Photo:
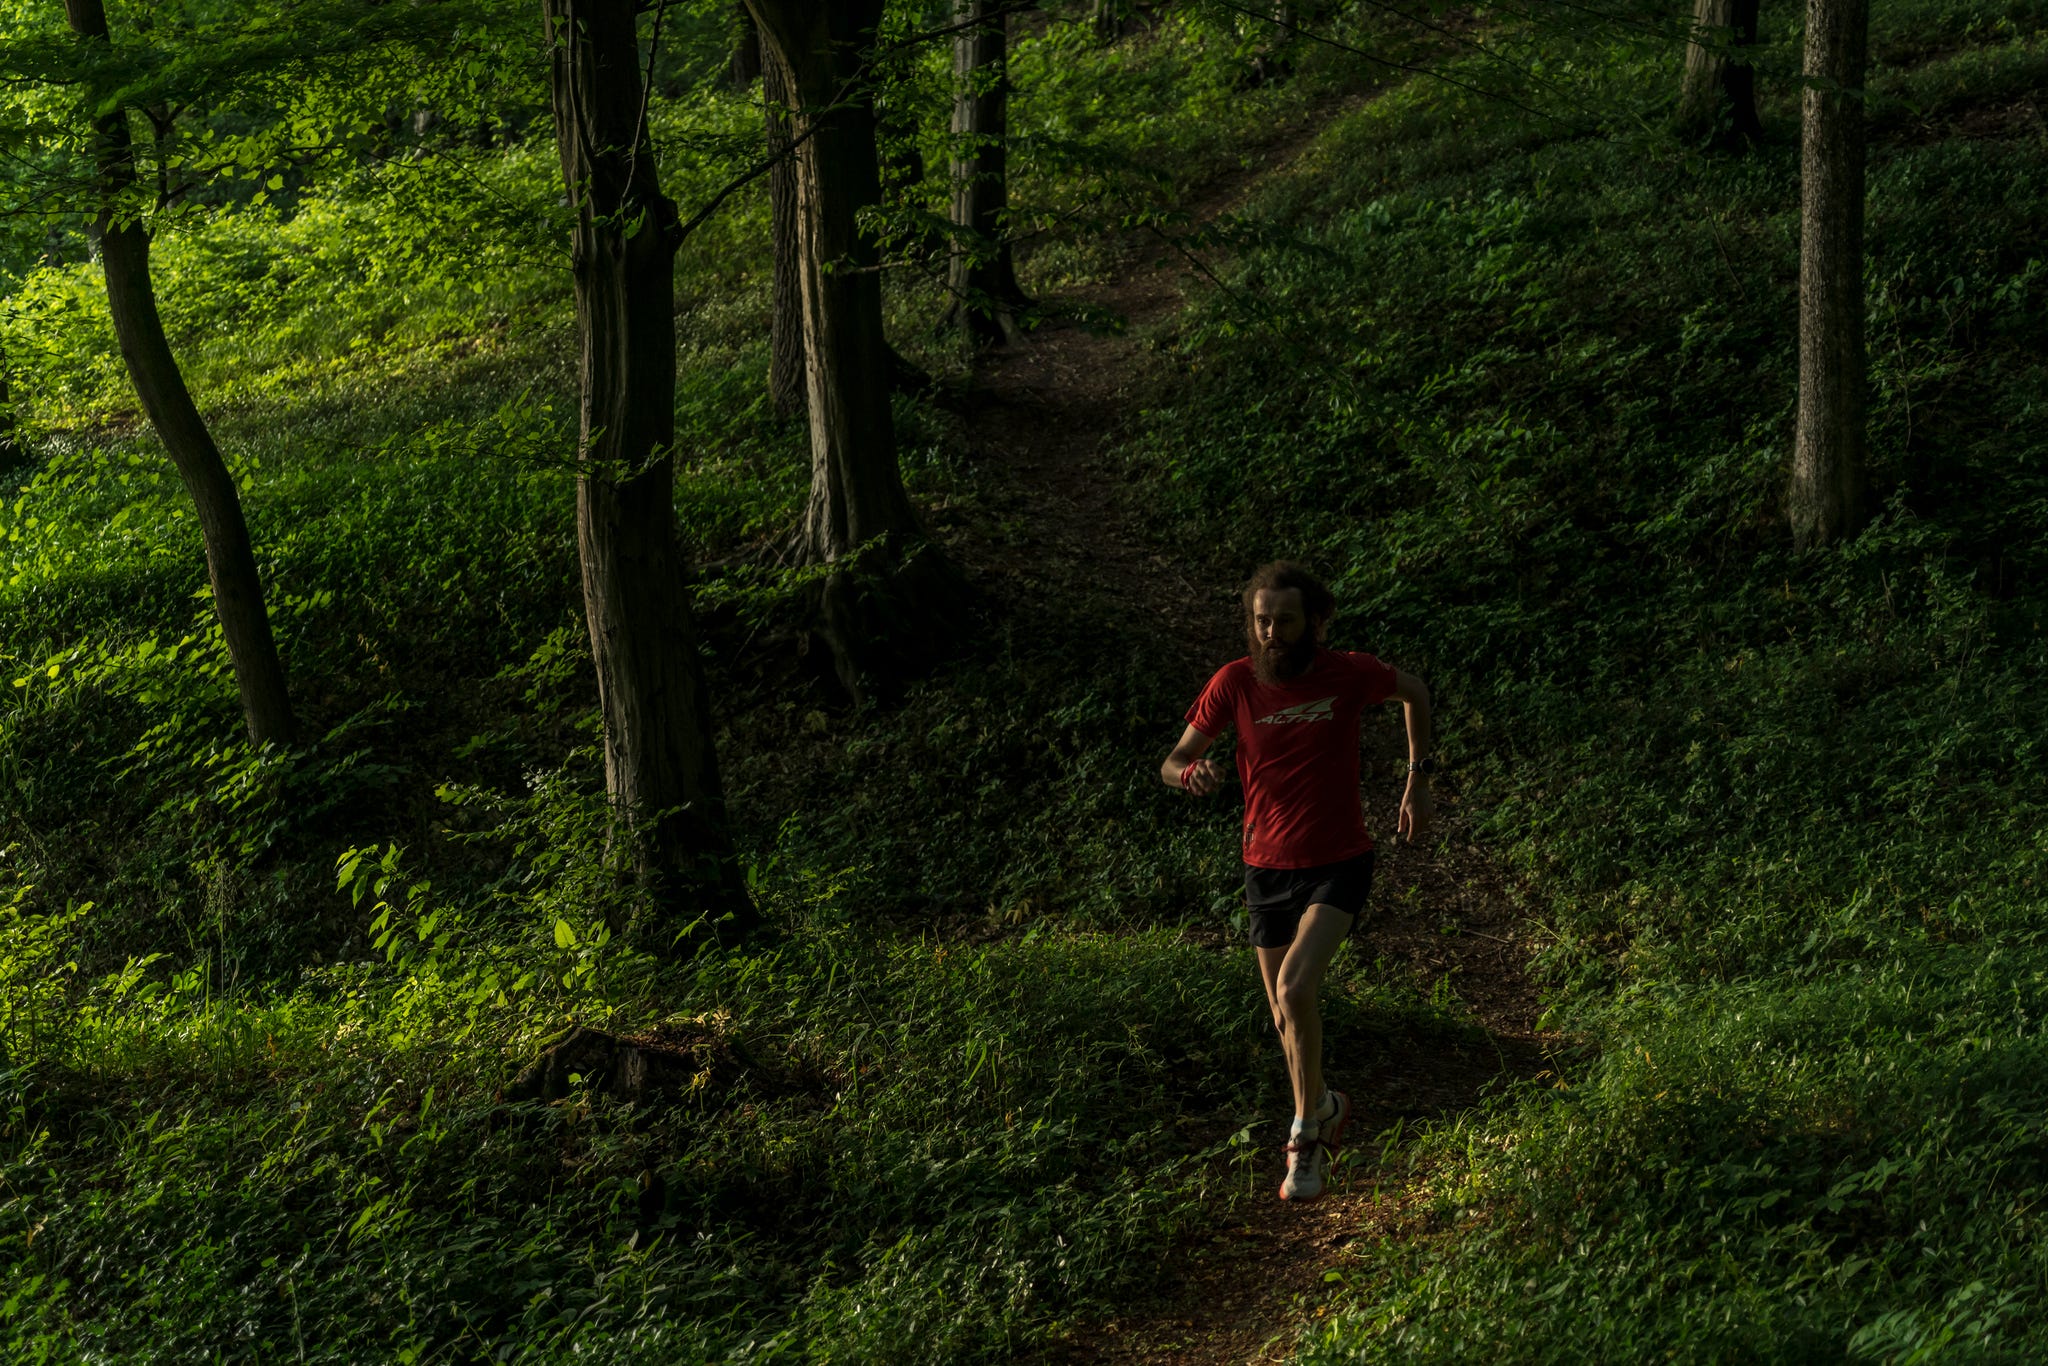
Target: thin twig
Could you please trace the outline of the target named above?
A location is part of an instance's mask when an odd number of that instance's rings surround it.
[[[626,188],[630,195],[637,167],[637,156],[647,131],[653,74],[661,38],[661,28],[668,5],[667,0],[663,0],[656,8],[651,32],[646,71],[643,76],[641,98],[627,167]]]
[[[1219,6],[1258,21],[1284,29],[1323,45],[1411,74],[1428,76],[1487,99],[1500,101],[1542,118],[1550,119],[1579,131],[1578,126],[1570,120],[1515,99],[1456,79],[1428,66],[1406,63],[1384,57],[1268,14],[1264,14],[1229,0],[1212,0]]]
[[[1570,94],[1526,65],[1516,62],[1496,50],[1463,35],[1448,27],[1407,12],[1381,0],[1361,0],[1366,4],[1436,33],[1505,65],[1540,84],[1571,98]]]
[[[726,184],[700,209],[676,229],[675,240],[679,244],[708,219],[727,198],[790,156],[819,129],[819,123],[815,118],[804,132],[790,141],[784,148],[765,158],[738,178]]]
[[[992,20],[1039,8],[1039,0],[1014,0],[1013,3],[1000,4],[984,11],[977,18],[911,34],[885,45],[878,44],[870,51],[891,51],[946,37],[985,25]]]

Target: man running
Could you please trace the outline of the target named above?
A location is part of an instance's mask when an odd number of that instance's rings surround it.
[[[1360,787],[1360,719],[1363,709],[1397,699],[1404,704],[1409,761],[1397,832],[1412,841],[1421,837],[1432,818],[1429,695],[1423,682],[1366,654],[1329,650],[1324,644],[1335,604],[1332,593],[1300,566],[1281,560],[1258,569],[1243,593],[1248,656],[1218,670],[1186,715],[1187,729],[1160,768],[1163,781],[1200,797],[1222,786],[1222,770],[1203,755],[1227,726],[1237,727],[1236,765],[1245,793],[1243,852],[1250,933],[1270,1009],[1285,1052],[1295,1105],[1281,1199],[1307,1202],[1321,1196],[1330,1161],[1351,1109],[1347,1095],[1324,1087],[1318,994],[1326,968],[1366,904],[1373,868],[1373,841],[1364,824]]]

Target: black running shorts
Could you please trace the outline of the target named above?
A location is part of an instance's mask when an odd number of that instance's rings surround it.
[[[1364,910],[1372,880],[1374,854],[1370,851],[1337,863],[1297,869],[1268,869],[1245,865],[1245,889],[1249,918],[1249,939],[1254,948],[1280,948],[1293,943],[1302,916],[1311,905],[1331,905],[1356,917]]]

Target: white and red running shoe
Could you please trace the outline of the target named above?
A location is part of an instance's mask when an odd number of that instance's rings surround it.
[[[1287,1144],[1284,1149],[1288,1158],[1288,1170],[1279,1191],[1281,1200],[1311,1202],[1322,1195],[1329,1166],[1328,1150],[1320,1138],[1305,1138]]]
[[[1351,1112],[1350,1102],[1344,1093],[1332,1090],[1326,1093],[1331,1113],[1326,1117],[1318,1110],[1318,1136],[1290,1142],[1283,1148],[1288,1157],[1288,1170],[1279,1191],[1280,1199],[1305,1203],[1319,1198],[1323,1193],[1328,1176],[1331,1156],[1338,1148],[1342,1133]]]

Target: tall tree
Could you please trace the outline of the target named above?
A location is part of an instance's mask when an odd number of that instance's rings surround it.
[[[762,33],[765,60],[789,73],[797,173],[797,216],[812,476],[801,537],[803,557],[809,563],[835,565],[857,555],[851,568],[826,576],[818,592],[819,628],[842,684],[855,698],[886,691],[929,660],[948,633],[935,627],[961,600],[964,585],[943,555],[926,540],[900,480],[890,407],[891,363],[883,328],[878,253],[857,224],[859,211],[880,201],[873,102],[862,92],[883,0],[747,0]]]
[[[290,746],[294,737],[293,716],[237,486],[188,390],[161,323],[150,268],[150,235],[143,221],[134,144],[125,107],[113,102],[94,121],[94,162],[99,206],[90,226],[103,266],[114,331],[127,369],[144,410],[172,460],[194,504],[204,544],[213,599],[237,681],[247,734],[254,745]],[[104,49],[112,45],[102,0],[65,0],[66,19],[73,32],[90,47]],[[152,123],[160,140],[168,134],[168,121]]]
[[[1864,518],[1865,411],[1864,274],[1865,125],[1862,95],[1867,39],[1867,0],[1808,0],[1805,38],[1802,155],[1800,293],[1800,373],[1789,511],[1795,545],[1804,548],[1838,542],[1858,530]]]
[[[11,397],[10,377],[4,352],[0,352],[0,469],[5,469],[19,462],[23,454],[17,432],[17,421]]]
[[[674,507],[673,455],[676,364],[673,269],[680,228],[676,206],[661,190],[648,130],[635,0],[543,0],[550,46],[553,121],[565,185],[578,214],[572,242],[572,272],[581,345],[577,522],[584,602],[603,715],[606,777],[618,838],[631,844],[639,878],[660,928],[674,927],[693,911],[704,910],[724,932],[747,929],[755,916],[732,854]]]
[[[986,0],[954,0],[954,89],[951,223],[953,228],[949,266],[949,288],[954,300],[953,315],[972,345],[1002,345],[1016,338],[1018,313],[1029,304],[1016,277],[1007,230],[1007,10]]]
[[[1760,0],[1696,0],[1678,115],[1679,128],[1693,136],[1709,137],[1733,149],[1761,139],[1763,131],[1756,101],[1754,70],[1743,58],[1743,50],[1756,42]]]

